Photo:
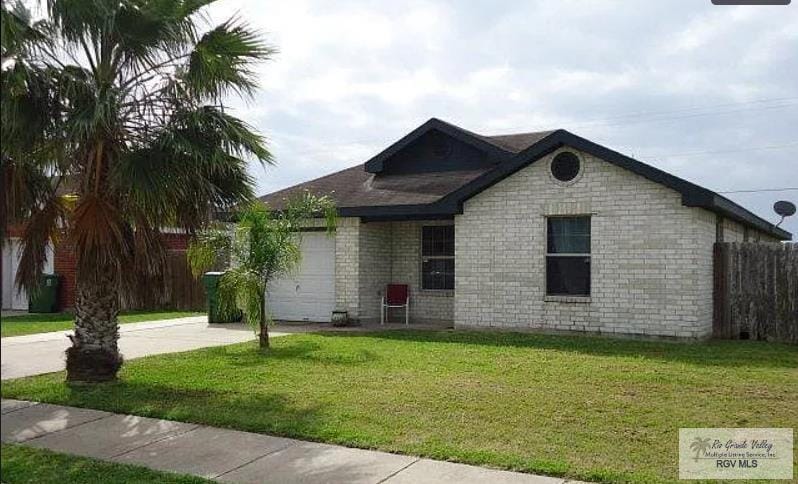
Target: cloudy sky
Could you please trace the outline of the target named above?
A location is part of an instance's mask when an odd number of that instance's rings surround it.
[[[280,53],[260,68],[262,90],[248,103],[233,101],[237,113],[268,136],[277,165],[266,169],[252,166],[262,194],[363,162],[432,116],[483,134],[494,134],[564,128],[713,190],[728,191],[798,187],[798,2],[790,6],[720,7],[707,0],[609,0],[467,1],[261,1],[221,0],[210,15],[215,20],[236,14],[261,30]],[[726,195],[769,220],[777,220],[770,206],[781,198],[798,203],[798,190]],[[798,235],[798,214],[782,226]]]

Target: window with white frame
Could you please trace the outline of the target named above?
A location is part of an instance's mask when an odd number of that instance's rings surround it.
[[[546,287],[546,294],[553,296],[589,296],[591,289],[591,220],[589,216],[547,217]]]
[[[422,240],[421,285],[423,290],[454,290],[455,263],[454,258],[454,226],[450,225],[422,226]]]

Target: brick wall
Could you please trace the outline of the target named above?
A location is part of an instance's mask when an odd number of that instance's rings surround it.
[[[611,164],[582,153],[583,171],[575,183],[564,185],[553,180],[548,165],[556,151],[465,202],[463,214],[456,216],[456,270],[455,326],[460,327],[485,327],[563,330],[689,338],[709,337],[712,326],[712,248],[716,232],[716,215],[703,209],[683,207],[679,193]],[[579,215],[590,214],[592,222],[592,292],[588,301],[568,302],[545,296],[545,222],[548,215]]]
[[[22,236],[24,231],[24,227],[20,225],[11,225],[7,228],[6,237],[11,238],[18,238]]]
[[[359,242],[360,222],[359,218],[340,218],[336,229],[335,268],[335,280],[336,310],[348,311],[350,318],[359,319],[359,292],[360,288],[359,277]]]
[[[74,247],[69,241],[62,241],[55,247],[54,268],[54,272],[59,275],[60,284],[59,293],[59,306],[61,310],[70,310],[74,309],[76,290],[76,256],[74,251]],[[181,252],[187,249],[189,238],[188,234],[166,233],[163,235],[165,245],[170,252]]]
[[[166,248],[171,251],[183,251],[187,250],[190,239],[190,235],[183,233],[163,233],[162,235]]]
[[[411,320],[417,322],[452,321],[454,298],[452,292],[424,291],[420,290],[421,226],[452,222],[430,221],[362,223],[356,218],[341,218],[336,233],[336,309],[348,310],[350,317],[372,322],[379,320],[381,298],[388,283],[408,284],[411,296]],[[399,321],[401,315],[394,312],[392,318]]]
[[[62,240],[55,246],[54,253],[54,272],[59,275],[59,280],[60,284],[59,291],[59,308],[62,310],[70,310],[74,308],[76,291],[76,257],[73,245],[69,241]]]
[[[359,317],[363,320],[378,321],[380,317],[380,303],[386,285],[392,282],[392,261],[391,256],[392,238],[392,224],[383,222],[379,223],[360,223],[359,242]]]
[[[59,291],[59,310],[74,310],[76,291],[76,270],[77,262],[74,247],[67,239],[63,239],[54,247],[53,270],[59,277],[60,286]],[[187,234],[179,233],[163,233],[164,241],[167,248],[170,252],[180,252],[186,250],[190,239]],[[24,230],[22,226],[9,226],[8,237],[22,237]]]
[[[737,222],[723,217],[720,222],[722,226],[722,232],[723,242],[751,242],[774,243],[778,243],[781,241],[766,233],[754,229],[748,228]]]
[[[412,321],[423,322],[453,321],[454,315],[454,294],[450,291],[426,291],[421,289],[421,227],[425,225],[432,225],[451,224],[451,221],[408,221],[393,223],[392,272],[391,278],[393,282],[398,283],[408,284],[411,296],[410,316]]]

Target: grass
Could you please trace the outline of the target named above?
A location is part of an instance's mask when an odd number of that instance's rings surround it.
[[[798,347],[757,342],[721,341],[697,344],[658,343],[585,337],[498,333],[394,331],[377,333],[330,333],[295,335],[274,339],[272,352],[264,355],[251,343],[139,359],[125,363],[119,382],[97,386],[66,386],[63,372],[3,382],[3,396],[213,425],[536,473],[608,482],[676,482],[678,427],[798,427]]]
[[[7,337],[73,329],[74,314],[66,313],[39,313],[8,316],[3,316],[0,325],[0,337]],[[198,315],[203,313],[184,311],[131,311],[120,314],[119,319],[120,324],[170,319]]]
[[[74,456],[12,444],[2,444],[2,462],[0,468],[0,482],[11,484],[56,484],[69,483],[102,484],[106,483],[123,484],[147,483],[178,484],[200,484],[212,482],[201,478],[156,471],[137,466],[104,462],[98,460]]]

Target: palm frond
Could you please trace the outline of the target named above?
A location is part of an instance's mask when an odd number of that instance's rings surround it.
[[[132,247],[131,241],[131,229],[124,216],[113,203],[102,196],[94,193],[86,193],[81,196],[76,205],[72,219],[72,234],[78,257],[78,270],[86,269],[87,274],[93,271],[98,267],[120,265],[129,260]]]
[[[42,21],[34,22],[30,11],[21,1],[9,2],[4,1],[0,7],[0,58],[3,70],[12,62],[25,55],[29,49],[40,43],[49,42],[47,23]]]
[[[193,15],[215,0],[186,1],[176,0],[150,0],[145,2],[128,2],[122,4],[114,24],[114,33],[124,58],[122,62],[136,64],[140,67],[145,67],[157,61],[160,54],[179,55],[187,44],[196,42],[197,30]]]
[[[197,97],[218,100],[230,92],[244,96],[251,96],[257,84],[257,78],[251,66],[256,62],[269,59],[276,53],[275,49],[264,42],[260,34],[235,18],[231,18],[205,34],[200,38],[189,58],[182,77],[190,92]]]
[[[170,223],[193,231],[207,221],[211,207],[220,210],[227,210],[253,198],[252,188],[254,181],[248,171],[246,158],[254,157],[265,162],[271,162],[272,158],[264,143],[264,139],[244,123],[214,107],[205,106],[192,110],[179,110],[150,145],[120,155],[111,172],[110,181],[116,192],[124,194],[128,204],[152,222]]]
[[[263,309],[262,302],[264,296],[265,286],[258,274],[244,266],[228,269],[222,276],[219,282],[218,300],[220,313],[224,316],[231,316],[241,311],[246,322],[255,329],[266,315],[262,313]]]
[[[0,174],[2,178],[3,197],[2,216],[2,223],[0,227],[0,236],[5,234],[6,225],[21,223],[31,216],[31,211],[39,211],[41,206],[47,202],[52,196],[53,189],[51,179],[37,166],[31,163],[20,162],[4,155],[0,161]]]
[[[179,109],[175,111],[162,137],[162,144],[173,147],[194,156],[199,155],[210,146],[221,148],[227,154],[238,157],[251,156],[264,163],[272,163],[272,157],[268,150],[263,136],[255,132],[253,128],[243,121],[226,113],[217,106],[204,105],[193,109]]]
[[[196,235],[190,243],[187,252],[187,258],[194,277],[198,277],[207,271],[219,265],[223,262],[226,265],[230,257],[231,249],[233,243],[230,230],[222,224],[215,224]]]
[[[138,216],[138,221],[132,230],[130,244],[132,248],[129,259],[125,261],[121,279],[123,293],[130,301],[139,301],[158,300],[164,286],[165,272],[168,266],[167,261],[167,248],[159,227],[149,225],[147,221]]]
[[[52,197],[43,202],[41,206],[30,213],[24,228],[23,235],[21,239],[22,251],[15,281],[17,287],[26,289],[29,294],[33,294],[38,288],[38,276],[43,272],[47,256],[47,249],[51,241],[56,244],[60,236],[60,230],[67,216],[68,205],[64,197],[57,196],[53,193]]]
[[[58,132],[58,124],[61,118],[62,105],[58,93],[53,71],[36,67],[24,62],[17,62],[9,69],[3,70],[0,76],[0,133],[2,133],[2,154],[22,162],[28,159],[47,160],[44,152],[51,137]],[[50,158],[47,163],[54,163]]]
[[[103,34],[107,30],[109,19],[113,19],[124,2],[112,0],[47,0],[46,4],[48,17],[58,29],[60,35],[66,42],[77,44],[88,37],[95,42],[102,40]]]

